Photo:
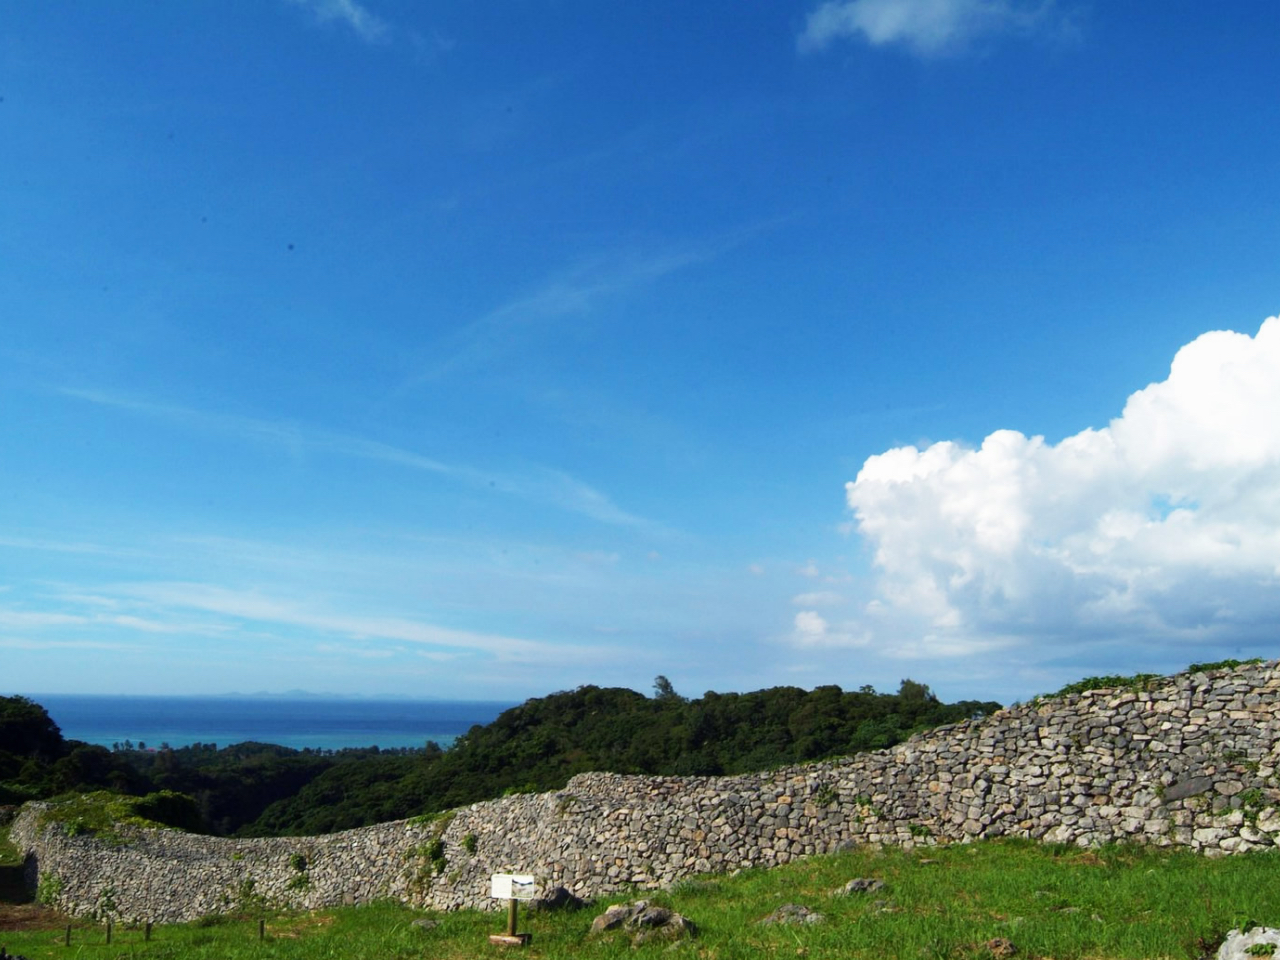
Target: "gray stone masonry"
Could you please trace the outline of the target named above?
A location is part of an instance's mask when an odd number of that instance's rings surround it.
[[[577,776],[560,792],[506,797],[461,808],[430,821],[399,821],[318,837],[233,840],[166,830],[132,830],[117,846],[41,824],[41,805],[27,804],[10,829],[49,898],[73,915],[130,920],[179,921],[259,902],[306,908],[393,898],[425,909],[496,908],[488,896],[491,873],[532,873],[544,888],[563,886],[584,899],[665,886],[691,875],[774,865],[872,842],[910,847],[1009,835],[1086,846],[1119,840],[1188,847],[1214,857],[1280,844],[1280,744],[1276,711],[1280,661],[1228,670],[1177,675],[1144,691],[1102,690],[1006,709],[988,718],[935,729],[888,750],[750,775],[723,777],[648,777],[593,773]]]

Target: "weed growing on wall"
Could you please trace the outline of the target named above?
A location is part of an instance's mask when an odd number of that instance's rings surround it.
[[[100,890],[92,916],[98,919],[110,919],[114,917],[117,911],[116,895],[117,891],[113,885],[108,884]]]
[[[829,806],[839,801],[838,790],[834,784],[826,784],[813,793],[812,800],[815,805],[822,807]]]
[[[1065,686],[1050,696],[1061,697],[1096,690],[1114,689],[1138,692],[1146,690],[1164,679],[1161,675],[1149,673],[1140,673],[1129,676],[1123,675],[1109,675],[1088,677]]]
[[[296,872],[289,880],[286,885],[288,889],[298,891],[308,889],[311,884],[307,870],[309,865],[307,857],[301,853],[294,853],[289,858],[289,866]]]
[[[255,878],[246,877],[230,892],[224,895],[224,903],[240,915],[256,917],[265,915],[271,910],[271,906],[266,897],[257,891]]]
[[[49,906],[56,905],[64,887],[63,880],[58,875],[50,873],[41,874],[38,881],[36,898],[39,903]]]
[[[1254,658],[1246,660],[1231,659],[1202,663],[1193,663],[1189,665],[1186,672],[1191,673],[1212,671],[1222,669],[1233,669],[1241,666],[1259,664],[1263,662],[1261,658]]]

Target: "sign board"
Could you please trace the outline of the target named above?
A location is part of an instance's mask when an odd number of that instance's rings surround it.
[[[499,874],[494,874],[491,879],[491,897],[498,899],[519,900],[531,900],[536,898],[535,877],[531,875]]]

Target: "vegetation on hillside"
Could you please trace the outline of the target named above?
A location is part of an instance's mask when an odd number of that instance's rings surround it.
[[[178,749],[142,750],[129,743],[112,750],[65,739],[43,707],[24,697],[0,697],[0,805],[104,789],[134,797],[161,795],[142,815],[188,829],[250,836],[316,834],[444,810],[510,792],[557,790],[575,774],[592,770],[653,775],[711,775],[740,773],[888,747],[921,730],[992,712],[1001,706],[994,702],[942,703],[925,684],[906,679],[895,694],[879,693],[867,686],[849,693],[834,685],[815,688],[778,687],[744,694],[708,692],[696,700],[680,696],[665,677],[658,677],[650,698],[629,689],[587,686],[530,700],[501,714],[492,724],[474,727],[447,751],[429,743],[421,750],[300,751],[268,744],[246,743],[221,748],[204,743]],[[1157,679],[1152,675],[1091,677],[1061,689],[1059,696],[1100,688],[1140,689]],[[1194,671],[1240,666],[1240,660],[1192,665]]]
[[[682,698],[660,677],[651,698],[627,689],[588,686],[531,700],[502,714],[490,725],[474,727],[447,752],[411,757],[382,757],[356,765],[339,765],[323,773],[292,798],[276,803],[242,833],[250,835],[312,834],[342,829],[380,820],[442,810],[516,791],[543,791],[561,788],[574,774],[593,770],[624,773],[713,775],[744,772],[889,746],[917,731],[1000,709],[998,703],[967,701],[944,705],[925,685],[906,679],[897,694],[880,694],[868,688],[850,694],[833,685],[807,691],[789,686],[743,694],[707,694],[697,699]]]
[[[113,750],[65,740],[43,707],[23,697],[0,697],[0,804],[105,789],[132,796],[160,793],[189,795],[196,816],[169,803],[170,819],[212,833],[251,835],[316,834],[442,810],[512,792],[561,788],[573,774],[593,770],[645,774],[717,774],[742,772],[891,746],[914,732],[999,709],[995,702],[942,703],[924,684],[905,679],[896,694],[879,694],[868,686],[851,693],[830,685],[810,691],[786,686],[744,694],[707,694],[695,700],[680,696],[665,678],[658,677],[652,698],[627,689],[588,686],[527,701],[484,726],[475,726],[446,752],[432,743],[417,751],[350,750],[337,752],[301,751],[267,744],[247,743],[221,748],[205,743],[179,749],[141,750],[127,744]]]

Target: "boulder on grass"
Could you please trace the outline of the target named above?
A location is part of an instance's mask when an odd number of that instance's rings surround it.
[[[555,886],[548,890],[540,897],[529,902],[527,909],[534,911],[572,910],[581,908],[587,905],[587,901],[577,896],[563,886]]]
[[[1229,931],[1216,956],[1218,960],[1265,960],[1269,956],[1280,954],[1280,929],[1260,926],[1251,928],[1246,932],[1236,929]],[[1267,946],[1272,948],[1269,952]]]
[[[654,940],[676,940],[696,935],[696,925],[682,915],[666,908],[654,905],[643,899],[630,904],[613,905],[594,919],[591,929],[592,935],[619,930],[630,932],[633,946]]]
[[[824,915],[799,904],[785,904],[758,922],[762,924],[814,924],[822,922],[826,919]]]
[[[873,892],[882,889],[885,885],[882,880],[871,878],[856,878],[849,881],[841,888],[832,893],[836,896],[842,896],[860,893]]]

